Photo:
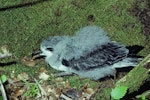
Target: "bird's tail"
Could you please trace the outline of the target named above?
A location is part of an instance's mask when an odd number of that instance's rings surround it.
[[[130,67],[132,66],[133,67],[137,66],[142,59],[143,58],[134,58],[128,57],[126,58],[121,61],[119,61],[119,62],[114,64],[113,67],[113,68],[117,68]]]
[[[137,53],[141,51],[144,47],[142,46],[135,45],[133,46],[129,46],[125,47],[129,50],[129,53],[127,57],[128,58],[126,58],[121,61],[119,61],[119,62],[114,64],[113,67],[116,68],[130,67],[130,66],[134,67],[138,65],[141,60],[142,62],[143,57],[142,56],[138,56]]]
[[[137,58],[142,56],[138,56],[137,53],[141,51],[144,47],[142,46],[136,45],[132,45],[134,46],[129,46],[125,47],[129,50],[129,52],[128,56],[131,57],[137,57]]]

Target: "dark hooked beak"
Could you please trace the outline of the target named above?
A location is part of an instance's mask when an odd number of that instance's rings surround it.
[[[32,55],[32,59],[37,59],[45,57],[45,56],[39,54],[42,54],[42,51],[41,50],[37,50],[35,51],[30,55]]]

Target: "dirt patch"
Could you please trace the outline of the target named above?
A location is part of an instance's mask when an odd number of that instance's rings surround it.
[[[142,32],[140,33],[144,34],[147,38],[150,36],[150,1],[148,0],[138,0],[134,3],[133,8],[132,10],[131,8],[131,13],[135,16],[136,16],[138,20],[139,20],[142,25]]]

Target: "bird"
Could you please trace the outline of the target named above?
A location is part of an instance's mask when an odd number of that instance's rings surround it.
[[[92,80],[98,80],[107,76],[110,76],[115,74],[116,70],[116,68],[120,68],[133,66],[133,67],[137,65],[142,59],[142,57],[138,56],[137,57],[137,53],[143,49],[145,47],[137,45],[130,46],[126,46],[110,39],[105,30],[100,27],[94,25],[92,26],[86,26],[82,28],[81,28],[72,36],[65,35],[63,36],[51,36],[44,40],[42,42],[40,46],[40,50],[32,53],[33,56],[38,54],[45,57],[45,61],[53,68],[61,72],[56,75],[59,76],[63,76],[67,75],[76,74],[80,76],[82,78],[89,78]]]

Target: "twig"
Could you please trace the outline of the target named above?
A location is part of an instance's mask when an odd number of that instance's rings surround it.
[[[145,98],[150,98],[150,90],[149,90],[145,91],[145,92],[141,94],[136,96],[137,100],[138,99],[142,98],[142,96],[145,96]]]
[[[0,81],[0,87],[2,94],[3,100],[7,100],[7,98],[5,90],[1,80]]]
[[[62,95],[61,93],[60,98],[63,98],[65,100],[72,100],[72,99],[63,94]]]
[[[43,96],[47,96],[47,93],[45,91],[34,77],[34,80],[38,86],[41,91],[41,95]]]

